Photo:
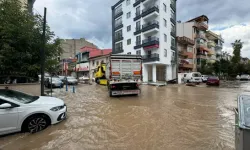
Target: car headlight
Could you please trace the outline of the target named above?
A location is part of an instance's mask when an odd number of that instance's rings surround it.
[[[65,105],[61,105],[63,106],[57,106],[50,109],[52,111],[58,111],[64,108]]]

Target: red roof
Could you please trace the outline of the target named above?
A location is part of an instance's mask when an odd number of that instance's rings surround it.
[[[112,51],[112,49],[100,49],[86,46],[84,47],[83,47],[79,50],[82,52],[89,52],[89,58],[97,57],[107,55],[111,53]]]

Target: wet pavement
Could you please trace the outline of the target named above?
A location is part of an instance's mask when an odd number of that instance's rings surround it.
[[[7,150],[30,150],[28,149],[40,150],[103,150],[107,149],[112,150],[207,150],[234,150],[234,113],[233,108],[235,107],[238,94],[250,94],[250,82],[225,82],[219,87],[207,87],[203,84],[196,87],[192,87],[183,85],[170,85],[163,87],[159,87],[143,85],[141,87],[143,93],[139,96],[109,98],[106,86],[94,85],[78,85],[76,89],[76,93],[68,92],[66,94],[65,89],[57,89],[55,93],[65,101],[68,107],[68,119],[56,125],[51,126],[45,130],[36,134],[20,133],[6,136],[0,138],[0,149]]]

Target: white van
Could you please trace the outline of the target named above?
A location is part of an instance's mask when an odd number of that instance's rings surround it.
[[[201,83],[202,81],[201,73],[197,72],[192,72],[190,73],[185,73],[183,79],[185,84],[186,83]]]

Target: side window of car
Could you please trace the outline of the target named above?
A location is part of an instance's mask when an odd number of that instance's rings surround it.
[[[7,102],[5,100],[4,102],[1,98],[0,100],[0,105],[4,104],[5,103]]]

